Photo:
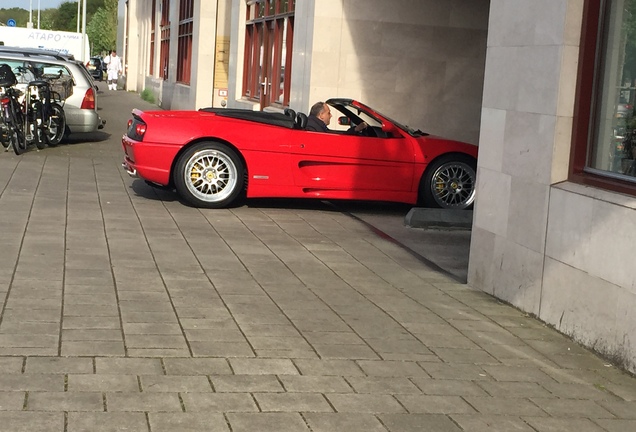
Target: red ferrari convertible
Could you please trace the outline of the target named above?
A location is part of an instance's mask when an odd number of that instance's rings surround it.
[[[125,158],[123,165],[130,175],[141,178],[152,184],[174,187],[182,198],[196,207],[219,208],[231,205],[239,196],[367,200],[399,202],[445,208],[464,209],[472,206],[475,196],[477,146],[429,135],[396,122],[360,102],[339,98],[326,101],[338,114],[336,130],[329,133],[305,131],[307,115],[286,110],[285,114],[233,109],[207,108],[196,111],[142,111],[135,109],[122,142]],[[346,129],[363,121],[370,125],[360,134],[346,133]]]

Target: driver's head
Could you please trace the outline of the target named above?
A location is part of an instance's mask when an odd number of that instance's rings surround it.
[[[330,111],[329,105],[323,102],[318,102],[312,106],[310,111],[310,115],[313,115],[317,117],[321,120],[327,125],[329,125],[332,115]]]

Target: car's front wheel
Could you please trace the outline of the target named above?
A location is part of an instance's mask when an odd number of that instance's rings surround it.
[[[427,206],[448,209],[467,209],[473,205],[476,191],[476,161],[468,156],[455,154],[440,157],[428,167],[420,183],[420,200]]]
[[[226,207],[236,200],[243,190],[245,182],[244,177],[245,170],[241,160],[235,151],[225,144],[214,142],[203,142],[193,146],[185,151],[179,158],[176,164],[174,174],[174,183],[177,191],[181,197],[189,203],[197,207],[214,208],[221,208]]]

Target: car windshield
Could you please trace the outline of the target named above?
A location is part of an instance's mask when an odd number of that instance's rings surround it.
[[[342,104],[342,106],[353,113],[355,113],[369,124],[373,124],[366,120],[369,118],[373,119],[373,123],[379,123],[381,122],[369,113],[374,112],[380,116],[392,123],[397,127],[412,136],[423,136],[428,134],[418,129],[415,129],[408,126],[400,123],[385,115],[378,111],[364,105],[358,102],[365,110],[361,110],[358,106],[354,106],[352,102],[347,102]]]

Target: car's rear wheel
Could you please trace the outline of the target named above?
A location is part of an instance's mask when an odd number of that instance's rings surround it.
[[[449,209],[467,209],[473,205],[476,191],[476,161],[469,156],[457,154],[441,156],[428,167],[420,183],[420,200],[428,207],[435,207]]]
[[[186,201],[195,206],[209,208],[221,208],[226,207],[236,200],[242,192],[245,182],[244,175],[245,171],[242,161],[235,151],[225,144],[214,142],[202,142],[186,150],[179,158],[175,167],[174,176],[174,183],[177,191]]]

